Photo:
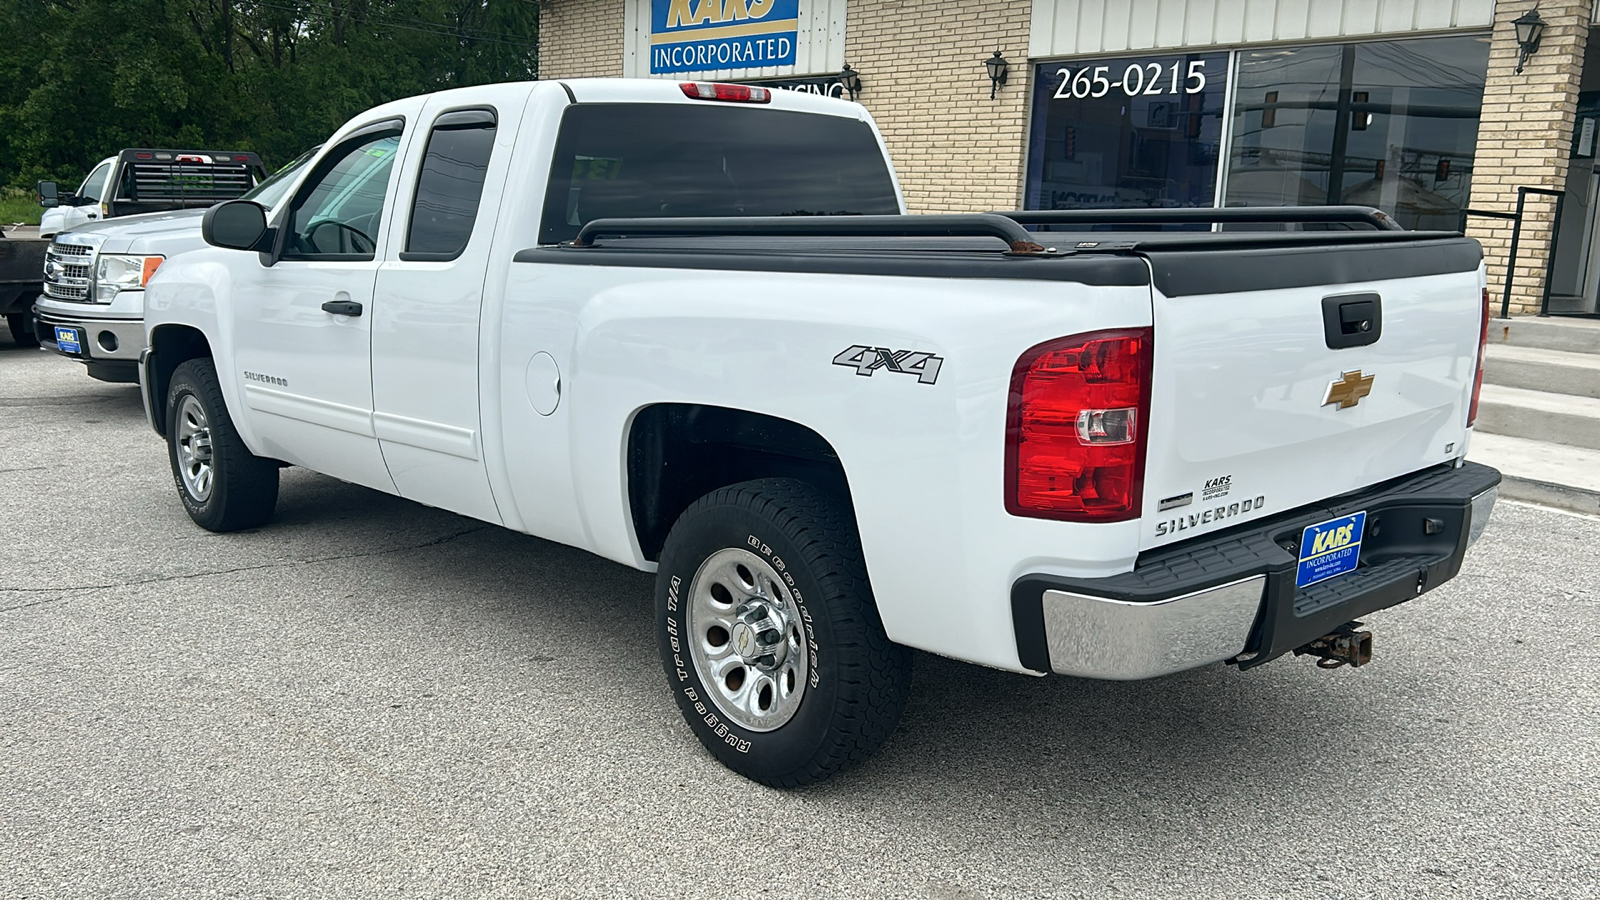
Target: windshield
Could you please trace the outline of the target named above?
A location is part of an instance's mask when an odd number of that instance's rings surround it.
[[[321,148],[319,145],[306,151],[251,190],[243,195],[241,199],[251,200],[266,208],[271,209],[282,199],[294,182],[296,176],[315,156]]]
[[[570,241],[587,221],[616,217],[895,214],[901,212],[885,157],[869,125],[856,118],[766,109],[684,104],[595,104],[568,107],[562,119],[543,215],[540,243]]]

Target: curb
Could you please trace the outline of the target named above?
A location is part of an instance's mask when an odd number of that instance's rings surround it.
[[[1524,478],[1502,473],[1502,481],[1500,485],[1500,497],[1591,515],[1600,515],[1600,491],[1587,489]]]

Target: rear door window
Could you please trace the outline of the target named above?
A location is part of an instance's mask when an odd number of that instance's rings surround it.
[[[584,223],[601,218],[634,217],[894,214],[900,212],[886,161],[871,128],[859,119],[761,108],[678,104],[597,104],[569,106],[563,117],[541,222],[540,242],[549,244],[573,239]]]
[[[405,249],[399,256],[404,260],[447,260],[457,258],[465,248],[473,230],[496,132],[496,118],[492,110],[458,110],[443,114],[437,119],[429,136],[418,177]]]

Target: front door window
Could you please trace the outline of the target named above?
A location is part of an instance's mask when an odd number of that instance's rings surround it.
[[[374,258],[385,198],[400,139],[399,133],[385,133],[350,145],[342,150],[343,154],[310,189],[298,198],[291,212],[290,229],[285,242],[283,259],[302,259],[370,260]]]
[[[78,192],[79,198],[92,201],[99,201],[103,199],[108,178],[111,167],[110,163],[103,163],[92,171],[83,183]]]

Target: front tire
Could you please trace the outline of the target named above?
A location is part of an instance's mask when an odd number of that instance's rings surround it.
[[[699,741],[725,765],[749,779],[774,787],[793,788],[825,779],[867,758],[891,735],[906,701],[910,678],[910,652],[887,639],[872,595],[853,519],[843,504],[803,482],[769,478],[721,488],[693,503],[675,523],[662,550],[657,581],[657,629],[664,668],[680,710]]]
[[[167,397],[169,459],[179,497],[194,523],[212,532],[225,532],[258,526],[270,520],[276,505],[279,467],[275,461],[254,456],[242,442],[227,410],[213,363],[208,357],[186,361],[174,370]]]
[[[39,347],[39,341],[34,329],[34,320],[31,312],[20,312],[6,315],[7,325],[13,339],[20,347]]]

